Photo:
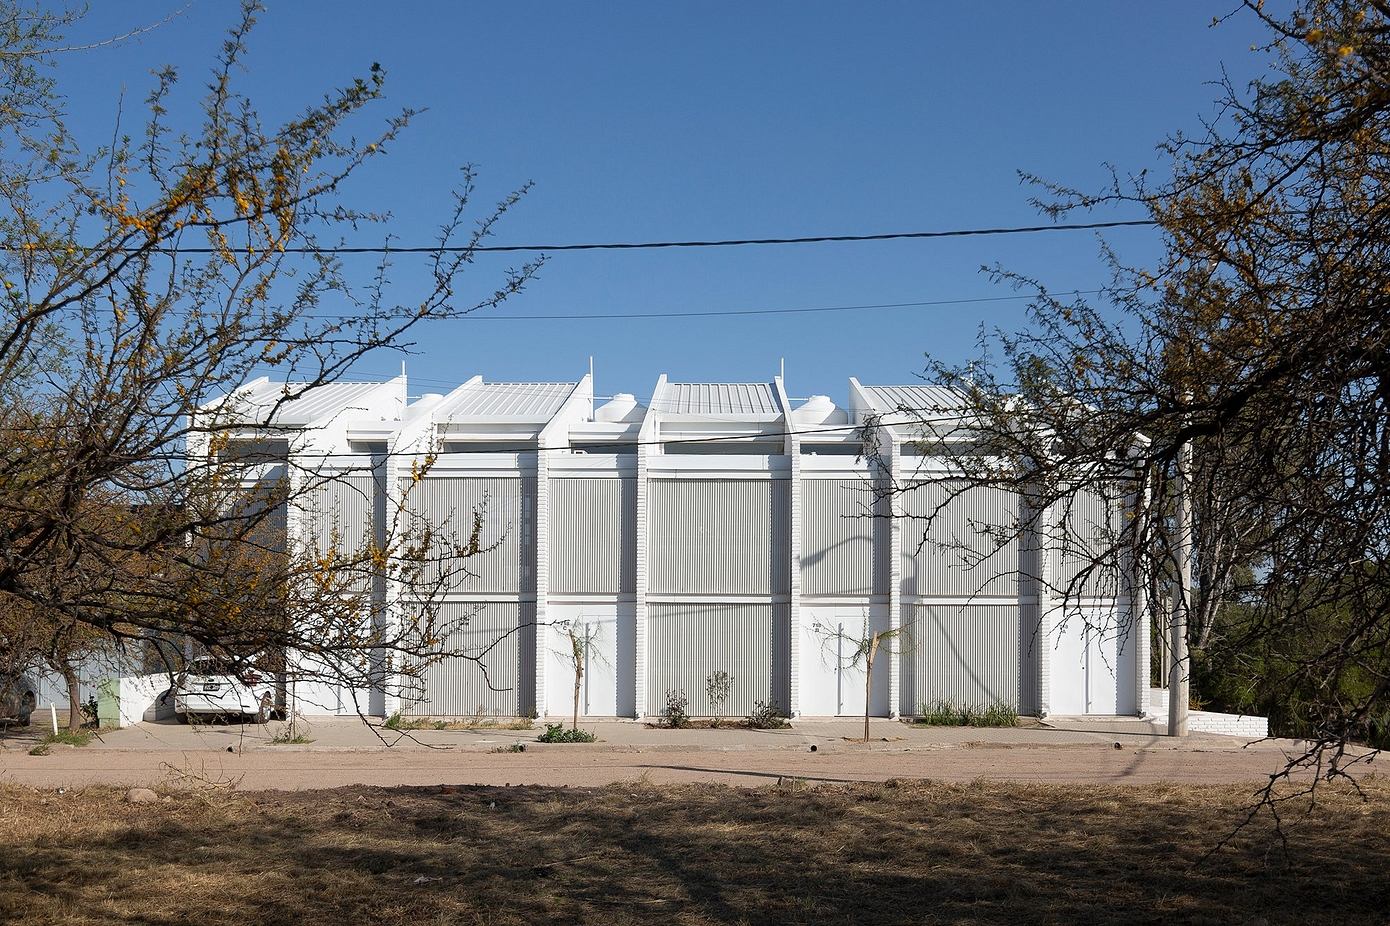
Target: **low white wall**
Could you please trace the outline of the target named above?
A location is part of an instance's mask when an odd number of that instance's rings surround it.
[[[1205,711],[1190,711],[1188,717],[1188,731],[1234,736],[1251,739],[1268,738],[1268,718],[1257,715],[1242,715]],[[1168,708],[1168,690],[1151,688],[1149,692],[1149,704],[1151,713],[1160,721],[1166,720]]]
[[[165,714],[173,715],[172,695],[165,704],[159,704],[159,698],[171,688],[169,674],[161,673],[152,675],[120,677],[119,682],[119,725],[123,727],[132,725],[146,719],[154,719]]]

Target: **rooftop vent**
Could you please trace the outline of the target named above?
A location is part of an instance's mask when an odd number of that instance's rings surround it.
[[[814,426],[830,426],[848,423],[848,416],[846,412],[837,408],[828,396],[822,395],[814,395],[798,408],[794,410],[793,415],[796,424]]]
[[[608,402],[595,409],[593,417],[597,422],[622,423],[640,420],[643,410],[638,404],[634,395],[629,393],[617,393]]]
[[[408,420],[416,419],[443,400],[444,396],[439,393],[424,393],[406,407],[404,418]]]

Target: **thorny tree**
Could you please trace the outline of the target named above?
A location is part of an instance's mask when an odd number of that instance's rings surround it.
[[[1186,608],[1194,660],[1237,659],[1263,666],[1255,686],[1300,694],[1298,724],[1313,744],[1269,784],[1315,772],[1314,782],[1342,776],[1368,755],[1350,744],[1385,745],[1390,723],[1390,252],[1390,5],[1382,0],[1309,0],[1285,19],[1248,0],[1235,15],[1255,16],[1267,32],[1268,75],[1243,88],[1222,83],[1219,113],[1199,135],[1171,137],[1160,149],[1173,172],[1165,183],[1117,175],[1110,189],[1093,195],[1046,183],[1042,206],[1053,214],[1105,205],[1140,205],[1161,231],[1166,255],[1153,268],[1128,268],[1111,254],[1115,280],[1100,300],[1059,299],[1031,280],[1000,274],[1036,291],[1030,330],[987,337],[982,361],[955,370],[934,364],[929,373],[955,391],[939,409],[902,409],[928,450],[952,455],[961,479],[923,478],[942,502],[963,492],[999,489],[1020,493],[1028,502],[1016,523],[996,527],[994,548],[1034,531],[1061,547],[1074,568],[1051,571],[1025,564],[1024,577],[1060,600],[1074,602],[1086,584],[1107,575],[1114,591],[1128,591],[1128,574],[1157,621],[1176,565],[1171,523],[1175,470],[1184,440],[1193,443],[1193,586],[1179,591],[1177,607]],[[1061,530],[1096,497],[1129,514],[1089,518],[1095,529]],[[1100,632],[1127,633],[1126,617],[1120,615]]]
[[[324,488],[325,472],[267,456],[295,439],[279,425],[281,410],[307,393],[335,382],[367,355],[407,347],[418,325],[501,303],[532,279],[537,263],[518,266],[480,296],[464,297],[462,276],[480,244],[526,188],[470,220],[471,170],[464,174],[415,290],[397,294],[386,259],[367,274],[353,274],[333,253],[334,245],[387,219],[346,201],[347,181],[396,142],[414,117],[410,109],[387,114],[365,141],[352,128],[382,104],[384,74],[378,66],[278,124],[266,124],[237,85],[260,4],[247,0],[219,55],[201,99],[186,97],[172,69],[155,71],[141,131],[130,133],[117,108],[113,141],[91,150],[68,128],[56,82],[65,54],[60,34],[72,19],[11,1],[0,4],[0,394],[0,593],[55,626],[108,635],[118,643],[151,636],[176,638],[236,659],[260,652],[298,659],[301,673],[358,688],[389,683],[388,666],[421,668],[446,653],[450,631],[431,605],[436,589],[458,581],[467,557],[479,551],[480,514],[454,538],[398,505],[382,530],[310,544],[285,535],[285,514]],[[268,402],[208,404],[269,370],[294,383]],[[396,622],[381,621],[378,590],[384,580],[418,603]]]

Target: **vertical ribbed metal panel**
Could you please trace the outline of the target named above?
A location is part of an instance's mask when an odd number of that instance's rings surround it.
[[[791,651],[791,603],[777,603],[772,606],[772,695],[770,703],[776,707],[785,715],[790,716],[792,680]]]
[[[1040,650],[1044,643],[1039,624],[1039,607],[1035,604],[1026,604],[1019,607],[1019,698],[1017,707],[1020,713],[1037,714],[1041,701],[1039,666]]]
[[[784,594],[789,592],[789,523],[790,493],[788,480],[710,479],[670,479],[650,481],[649,546],[650,590],[655,593],[756,594]]]
[[[437,533],[441,533],[460,546],[468,545],[475,510],[482,512],[481,553],[449,564],[452,572],[462,568],[474,577],[460,580],[459,589],[470,592],[513,594],[534,593],[535,478],[533,474],[523,478],[430,476],[409,489],[408,504]]]
[[[1071,584],[1089,564],[1100,561],[1099,567],[1091,571],[1077,591],[1083,597],[1115,597],[1123,592],[1116,557],[1110,555],[1120,524],[1120,509],[1116,500],[1107,500],[1098,492],[1085,490],[1059,503],[1064,515],[1065,535],[1061,540],[1055,584],[1060,593],[1071,591]]]
[[[903,679],[905,701],[915,712],[923,704],[943,700],[959,706],[983,707],[998,701],[1020,709],[1024,663],[1020,660],[1021,610],[1017,605],[919,605],[906,607],[910,622],[901,642],[904,666],[911,666]]]
[[[313,488],[308,519],[312,537],[318,551],[323,553],[336,542],[338,551],[344,553],[354,553],[361,550],[374,539],[377,483],[373,472],[345,472],[326,478]]]
[[[1018,494],[995,488],[975,488],[956,498],[938,513],[935,508],[951,495],[952,485],[928,482],[899,496],[907,517],[903,522],[901,562],[902,594],[923,596],[1010,595],[1017,594],[1020,544],[1015,536],[1020,502]],[[976,562],[956,545],[961,543],[974,554],[990,553],[984,561]],[[1004,532],[1002,536],[989,536],[986,528]],[[923,518],[935,514],[929,531]]]
[[[636,557],[635,528],[636,482],[630,478],[569,478],[551,479],[550,536],[550,592],[558,593],[634,594]]]
[[[304,524],[316,556],[324,556],[331,551],[341,561],[361,555],[378,537],[378,483],[375,472],[368,470],[317,475],[305,497]],[[346,567],[354,573],[346,588],[355,594],[372,590],[372,571],[366,563]]]
[[[518,716],[529,713],[534,706],[535,651],[534,603],[490,602],[477,604],[451,603],[440,605],[439,624],[452,627],[443,649],[462,655],[447,657],[425,669],[422,678],[406,681],[402,702],[402,713],[417,716],[466,717],[478,715]]]
[[[864,480],[848,479],[803,479],[802,484],[802,592],[804,596],[827,595],[869,595],[874,593],[876,521],[874,517],[875,501],[871,483]]]
[[[775,704],[773,663],[774,605],[741,603],[654,603],[649,605],[649,679],[646,712],[652,715],[661,714],[667,690],[683,690],[688,698],[688,712],[693,715],[707,715],[712,712],[706,692],[706,678],[713,672],[723,670],[732,676],[731,692],[725,709],[730,717],[749,714],[756,700]],[[785,624],[790,609],[783,605]]]

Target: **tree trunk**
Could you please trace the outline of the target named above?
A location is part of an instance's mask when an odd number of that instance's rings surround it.
[[[573,705],[572,729],[577,730],[577,722],[579,714],[579,705],[580,701],[583,670],[582,662],[577,662],[576,664]]]
[[[864,743],[869,742],[870,734],[871,691],[872,675],[872,670],[880,640],[880,633],[874,632],[871,637],[866,660],[866,689],[864,725]]]
[[[80,681],[76,672],[70,664],[63,663],[60,670],[69,694],[69,708],[68,727],[69,731],[76,732],[81,730],[82,720],[80,689]]]

